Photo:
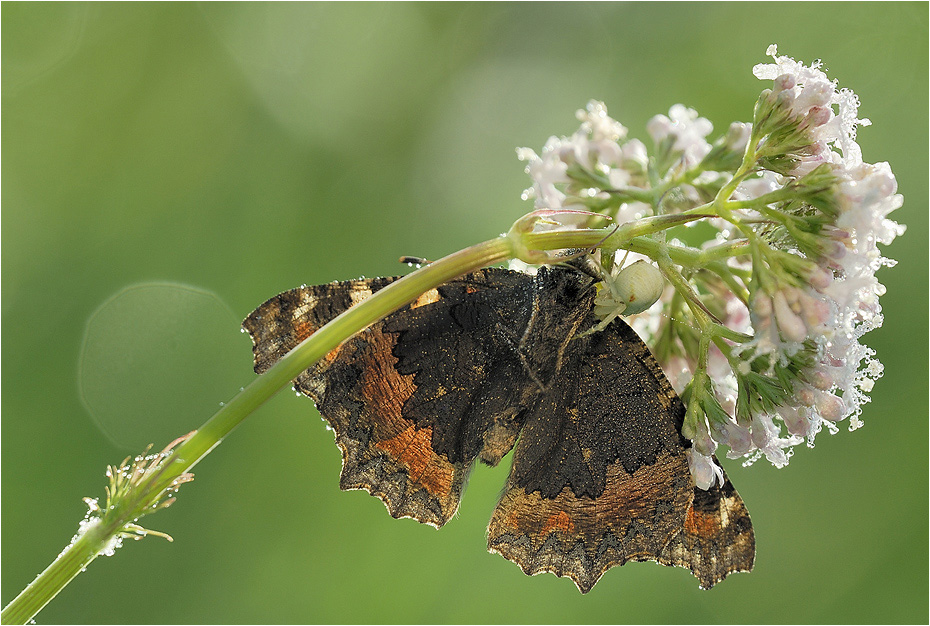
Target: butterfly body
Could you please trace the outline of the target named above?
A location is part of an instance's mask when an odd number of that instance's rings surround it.
[[[489,526],[489,549],[519,564],[528,575],[546,571],[570,578],[585,593],[608,568],[635,559],[689,567],[708,588],[731,572],[751,569],[754,553],[753,530],[744,506],[729,482],[706,493],[696,489],[687,467],[687,441],[679,435],[685,410],[646,347],[626,324],[617,319],[601,332],[585,332],[599,323],[593,314],[594,280],[571,268],[543,268],[535,276],[498,269],[485,269],[448,282],[349,339],[294,381],[296,389],[314,399],[322,416],[331,424],[344,457],[340,488],[366,490],[382,499],[393,517],[410,517],[439,528],[455,514],[469,470],[477,459],[494,466],[513,449],[513,467]],[[254,311],[242,325],[253,337],[256,369],[260,373],[332,318],[397,279],[380,277],[295,289],[274,297]]]

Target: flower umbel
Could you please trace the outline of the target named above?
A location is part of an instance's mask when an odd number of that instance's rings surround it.
[[[806,440],[810,447],[823,427],[837,433],[837,423],[848,419],[850,431],[861,426],[860,411],[883,367],[860,338],[883,323],[879,298],[885,291],[874,275],[879,268],[895,264],[878,250],[905,230],[887,216],[904,203],[888,163],[866,164],[855,141],[857,127],[871,123],[858,117],[859,98],[826,77],[819,61],[808,66],[780,55],[772,45],[767,51],[774,63],[756,65],[754,75],[773,84],[757,100],[752,124],[734,123],[724,135],[708,143],[713,126],[692,109],[678,104],[646,125],[654,145],[651,156],[642,142],[627,138],[627,129],[607,115],[605,104],[593,101],[576,114],[583,124],[571,137],[551,137],[539,155],[526,147],[517,151],[534,183],[523,196],[534,200],[537,210],[574,211],[575,227],[601,226],[605,215],[622,225],[657,216],[683,215],[706,218],[702,229],[676,225],[614,244],[608,239],[598,252],[603,280],[595,307],[604,327],[617,315],[632,315],[631,323],[646,340],[688,407],[682,433],[693,442],[688,461],[697,485],[707,489],[722,478],[710,458],[722,444],[731,458],[744,457],[748,464],[764,456],[778,468],[787,464],[794,446]],[[631,307],[624,300],[632,290],[649,293],[651,308]]]

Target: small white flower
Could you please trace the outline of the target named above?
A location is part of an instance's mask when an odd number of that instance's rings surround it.
[[[764,171],[761,176],[753,178],[748,178],[739,185],[736,192],[736,199],[743,200],[751,200],[780,189],[784,184],[783,178],[773,172],[768,171]]]
[[[711,146],[704,138],[713,131],[713,126],[707,119],[699,117],[695,110],[676,103],[670,108],[668,117],[660,114],[653,117],[647,124],[647,131],[657,146],[668,138],[673,138],[672,150],[680,154],[686,166],[692,166],[698,163],[711,150]]]
[[[894,221],[887,219],[888,214],[903,205],[903,196],[896,194],[897,182],[887,162],[873,164],[861,163],[845,170],[845,179],[839,186],[839,204],[841,211],[836,223],[837,228],[850,230],[858,235],[856,243],[857,251],[866,252],[877,243],[890,244],[896,236],[903,234],[904,229]]]
[[[584,208],[579,201],[571,198],[588,198],[606,196],[606,191],[592,188],[580,188],[572,178],[572,172],[579,168],[585,172],[606,177],[612,187],[618,188],[632,185],[634,178],[640,183],[646,166],[647,158],[640,142],[628,142],[630,146],[626,148],[618,143],[626,138],[627,130],[623,125],[609,117],[603,103],[591,100],[585,109],[578,111],[576,115],[582,123],[580,128],[569,137],[550,137],[540,155],[528,148],[517,149],[518,158],[527,162],[525,170],[533,179],[533,186],[524,192],[523,199],[533,199],[537,209]],[[581,218],[577,225],[581,224],[587,218]]]
[[[648,155],[646,147],[639,139],[632,139],[621,146],[623,157],[624,166],[628,168],[631,163],[637,165],[639,169],[645,169],[648,163]]]
[[[711,456],[701,454],[693,449],[687,449],[686,454],[690,471],[697,487],[704,490],[708,490],[716,484],[724,485],[724,478],[722,470],[717,465]]]
[[[562,143],[557,137],[550,137],[543,149],[542,156],[537,155],[534,151],[528,148],[521,148],[517,150],[518,158],[527,162],[525,170],[530,175],[534,182],[532,189],[525,192],[526,197],[534,197],[536,208],[557,209],[563,207],[564,194],[555,185],[567,182],[567,165],[558,157]]]
[[[745,149],[748,143],[752,130],[752,123],[733,122],[730,126],[727,133],[727,146],[730,150],[741,154]]]
[[[723,424],[715,423],[712,427],[714,437],[717,442],[728,446],[730,449],[727,454],[728,458],[738,458],[747,454],[753,449],[753,444],[750,429],[740,425],[732,421]]]
[[[791,455],[791,448],[804,440],[799,437],[792,435],[786,438],[781,437],[781,430],[770,415],[756,413],[752,419],[752,440],[757,449],[774,465],[779,468],[784,467]],[[756,459],[750,459],[751,463]]]
[[[585,109],[576,111],[576,118],[582,122],[582,129],[591,136],[592,141],[609,141],[617,143],[626,137],[628,130],[621,123],[609,117],[606,105],[601,101],[590,100]]]

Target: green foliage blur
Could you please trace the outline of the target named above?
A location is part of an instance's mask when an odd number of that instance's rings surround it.
[[[873,125],[858,134],[866,162],[890,161],[906,205],[892,216],[909,229],[886,253],[901,263],[877,275],[886,286],[884,327],[867,337],[886,367],[857,433],[821,434],[814,451],[800,446],[787,469],[724,463],[753,516],[758,545],[756,569],[702,592],[690,572],[644,563],[613,569],[583,598],[568,579],[524,576],[517,566],[485,551],[485,529],[510,465],[475,469],[458,516],[439,532],[409,520],[392,520],[375,497],[338,490],[340,455],[309,400],[282,392],[258,411],[198,466],[175,506],[142,522],[174,536],[174,544],[152,537],[96,561],[38,616],[40,623],[565,622],[810,622],[853,623],[926,622],[928,615],[927,355],[928,15],[926,3],[512,4],[7,3],[2,4],[2,603],[7,604],[68,543],[85,511],[82,496],[103,496],[105,466],[136,452],[100,428],[79,385],[84,327],[100,304],[130,284],[165,280],[211,292],[240,319],[269,296],[303,283],[402,273],[400,254],[435,258],[497,235],[531,207],[519,195],[530,184],[513,150],[577,128],[574,111],[594,97],[644,141],[646,120],[679,102],[695,108],[722,132],[732,120],[748,121],[762,84],[750,74],[769,44],[805,63],[822,57],[831,77],[857,92]],[[200,363],[189,377],[158,376],[143,361],[133,364],[145,393],[123,398],[135,438],[161,445],[197,426],[252,378],[250,344],[232,317],[194,317],[228,336],[170,347],[182,360],[194,350]],[[120,332],[145,329],[163,314],[139,306]],[[190,403],[171,402],[171,422],[145,395],[190,396]]]

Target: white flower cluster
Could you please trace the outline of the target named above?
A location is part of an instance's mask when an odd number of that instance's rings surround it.
[[[773,412],[753,412],[751,427],[753,449],[748,452],[750,462],[764,455],[779,468],[787,463],[791,447],[806,438],[810,446],[823,426],[836,433],[836,422],[849,418],[850,431],[861,426],[861,405],[869,401],[868,393],[884,369],[872,350],[859,342],[863,334],[880,326],[883,320],[878,299],[885,289],[874,277],[878,268],[895,264],[880,254],[877,243],[888,244],[905,230],[886,216],[903,204],[903,197],[896,193],[896,182],[888,163],[864,164],[855,137],[859,99],[850,90],[838,90],[815,63],[809,68],[777,53],[773,45],[768,51],[777,63],[754,67],[756,77],[774,80],[781,104],[789,110],[793,119],[809,131],[815,147],[793,170],[794,177],[802,177],[822,163],[828,163],[837,183],[833,189],[835,219],[819,232],[823,253],[813,260],[818,264],[807,273],[807,285],[780,283],[772,295],[759,288],[748,305],[754,339],[740,348],[754,356],[769,355],[772,365],[787,366],[792,358],[804,354],[807,358],[796,374],[792,391]],[[718,384],[718,395],[737,397],[736,377],[727,377]],[[732,446],[728,457],[742,456],[745,452],[740,445]],[[781,177],[770,173],[765,176],[781,187]],[[789,435],[783,438],[777,418],[784,424]]]
[[[773,45],[767,51],[775,63],[756,65],[753,74],[774,84],[759,97],[753,124],[734,123],[723,137],[710,143],[711,123],[683,105],[674,105],[667,115],[656,115],[646,126],[655,146],[651,156],[642,142],[627,138],[627,128],[608,116],[605,104],[593,101],[577,114],[582,126],[570,137],[550,137],[540,155],[525,147],[517,151],[534,183],[523,198],[533,198],[537,209],[594,211],[610,215],[619,223],[697,208],[718,231],[701,249],[727,248],[711,272],[696,272],[693,264],[661,297],[662,304],[634,319],[633,325],[646,339],[689,408],[682,432],[694,442],[688,460],[697,485],[707,489],[723,478],[712,459],[719,443],[728,446],[729,458],[746,457],[748,464],[763,456],[779,468],[788,462],[792,447],[806,440],[811,447],[822,427],[837,432],[836,422],[849,418],[850,431],[861,426],[860,412],[883,368],[860,337],[883,323],[878,297],[885,291],[874,275],[879,268],[895,264],[881,255],[877,244],[888,244],[905,229],[887,217],[903,203],[888,163],[866,164],[855,141],[857,127],[870,122],[858,118],[859,98],[827,78],[817,61],[808,67],[778,53]],[[733,332],[720,336],[700,355],[697,347],[710,319]],[[667,248],[700,253],[673,239]],[[606,275],[619,276],[610,259]],[[576,227],[589,218],[579,215]]]
[[[698,117],[697,112],[680,104],[674,104],[670,109],[668,117],[660,114],[653,117],[647,124],[647,131],[657,146],[666,146],[669,151],[679,155],[683,164],[689,166],[697,165],[711,150],[711,145],[706,141],[706,137],[713,131],[713,126],[707,119]]]
[[[576,117],[583,123],[571,137],[550,137],[539,156],[530,148],[517,149],[518,158],[527,162],[526,171],[533,179],[533,186],[524,192],[523,199],[534,199],[536,209],[588,209],[591,200],[608,198],[610,189],[619,189],[631,186],[644,185],[647,162],[646,146],[637,139],[626,141],[628,129],[608,115],[606,107],[602,102],[591,100],[584,110],[577,110]],[[625,211],[623,220],[640,218],[652,214],[651,207],[641,202],[633,202],[634,206]]]
[[[856,127],[871,125],[870,119],[857,119],[859,103],[858,97],[848,89],[837,90],[835,81],[830,81],[821,69],[821,61],[814,61],[809,68],[787,56],[777,56],[777,46],[773,44],[766,50],[766,54],[772,57],[775,63],[755,65],[752,72],[759,80],[771,80],[775,83],[773,92],[792,117],[803,120],[803,126],[812,130],[814,152],[804,165],[793,173],[801,175],[823,161],[841,162],[848,166],[861,162],[861,151],[856,141]],[[831,151],[831,146],[840,152]]]

